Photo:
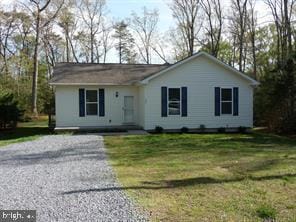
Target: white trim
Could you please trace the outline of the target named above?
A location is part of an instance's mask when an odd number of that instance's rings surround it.
[[[94,89],[85,89],[85,116],[98,116],[99,114],[99,97],[98,90]],[[96,91],[97,93],[97,101],[95,102],[87,102],[86,95],[87,95],[87,91]],[[91,115],[87,114],[87,104],[97,104],[97,114],[93,114]]]
[[[232,67],[228,65],[211,55],[205,52],[201,51],[187,58],[176,63],[169,67],[164,69],[157,73],[140,81],[140,83],[145,84],[146,84],[151,80],[171,70],[176,68],[181,65],[190,61],[193,59],[203,55],[209,59],[217,63],[227,69],[235,73],[243,78],[247,80],[254,86],[259,85],[259,82],[246,75]]]
[[[227,115],[225,116],[229,115],[233,115],[233,88],[229,87],[220,87],[220,111],[221,109],[220,115],[224,115],[222,116]],[[222,101],[222,90],[225,89],[230,89],[231,91],[231,100],[229,101]],[[223,114],[222,111],[222,103],[224,102],[231,102],[231,113]]]
[[[182,115],[181,111],[182,113],[182,109],[181,105],[182,107],[182,101],[181,103],[182,99],[182,92],[181,87],[167,87],[167,116],[180,116]],[[179,108],[180,109],[179,114],[169,114],[169,100],[170,102],[169,97],[169,89],[179,89],[180,93]]]

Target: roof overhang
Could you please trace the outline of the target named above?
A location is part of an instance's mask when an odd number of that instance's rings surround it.
[[[131,86],[134,84],[122,84],[106,83],[49,83],[49,85],[56,86],[78,86],[82,85],[87,86]]]

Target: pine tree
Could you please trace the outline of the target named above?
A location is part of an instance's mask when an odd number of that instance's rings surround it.
[[[120,64],[124,62],[127,63],[135,63],[136,61],[136,57],[137,55],[134,49],[135,43],[135,41],[130,32],[128,29],[128,25],[123,21],[116,23],[114,27],[116,33],[112,36],[119,41],[115,44],[116,51],[117,50],[118,50],[119,56],[119,62]]]

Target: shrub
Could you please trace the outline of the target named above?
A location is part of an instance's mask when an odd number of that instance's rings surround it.
[[[155,128],[155,132],[158,133],[162,133],[163,132],[163,128],[160,126],[156,126]]]
[[[241,126],[238,128],[238,131],[241,133],[246,133],[247,129],[247,127]]]
[[[182,127],[181,129],[181,133],[188,133],[189,129],[186,127]]]
[[[219,129],[218,127],[218,132],[221,133],[225,133],[226,132],[226,128],[224,127],[220,127]]]
[[[42,99],[42,108],[41,112],[48,115],[48,123],[49,127],[53,128],[55,127],[55,123],[52,117],[55,113],[55,99],[53,90],[51,89],[47,86],[44,87],[44,91],[43,93],[41,97],[40,95],[40,99]]]
[[[24,114],[20,120],[22,122],[29,122],[33,120],[32,115],[31,113],[24,113]]]
[[[0,94],[0,129],[10,128],[14,128],[17,126],[17,122],[23,114],[23,110],[22,112],[18,107],[18,103],[14,100],[14,98],[13,94],[9,93],[4,93],[6,94]]]
[[[259,217],[265,220],[271,221],[275,221],[276,215],[276,210],[270,206],[266,205],[263,205],[258,208],[257,208],[256,212],[258,216]]]
[[[201,124],[199,127],[200,131],[203,132],[204,132],[206,128],[204,124]]]

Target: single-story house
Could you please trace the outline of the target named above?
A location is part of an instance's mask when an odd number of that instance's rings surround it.
[[[240,127],[252,128],[253,124],[253,91],[258,82],[205,52],[200,52],[174,64],[157,65],[153,64],[118,64],[58,63],[54,69],[50,84],[55,87],[56,129],[77,128],[83,128],[138,127],[147,130],[154,130],[157,125],[167,130],[175,130],[184,127],[191,129],[197,129],[202,126],[208,129],[217,129],[222,127],[233,129]]]

